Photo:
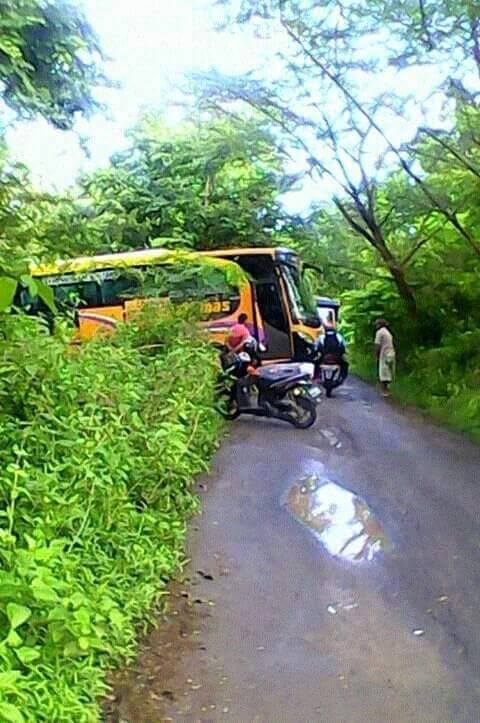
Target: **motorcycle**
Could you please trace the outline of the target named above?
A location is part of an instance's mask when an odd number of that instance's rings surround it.
[[[316,380],[324,387],[327,398],[331,398],[333,390],[342,384],[345,379],[342,374],[342,370],[338,356],[330,354],[326,354],[316,367]]]
[[[316,406],[321,395],[319,387],[312,382],[313,370],[312,364],[273,364],[257,368],[254,374],[248,373],[248,369],[252,362],[254,355],[244,351],[238,354],[233,354],[225,350],[222,356],[223,376],[220,393],[222,403],[220,410],[225,418],[232,420],[243,414],[275,418],[285,421],[300,429],[307,429],[316,422]]]

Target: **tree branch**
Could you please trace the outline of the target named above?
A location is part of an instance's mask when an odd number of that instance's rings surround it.
[[[420,240],[400,263],[402,268],[406,268],[407,266],[419,250],[432,238],[433,234]]]
[[[434,51],[434,46],[429,28],[428,27],[428,21],[426,13],[425,5],[424,0],[419,0],[419,5],[421,20],[421,26],[426,38],[426,44],[429,51]]]
[[[417,184],[434,208],[438,209],[451,224],[469,244],[476,254],[480,257],[480,246],[471,234],[459,221],[455,213],[448,210],[443,205],[435,196],[422,179],[415,173],[397,148],[371,115],[359,102],[345,86],[340,79],[329,70],[324,63],[320,60],[306,47],[301,38],[292,29],[288,22],[282,18],[281,22],[290,38],[299,45],[305,54],[321,71],[343,94],[352,104],[367,120],[385,142],[390,150],[398,159],[405,173]]]
[[[475,167],[454,148],[441,137],[437,135],[430,129],[425,127],[418,130],[423,133],[429,137],[436,142],[446,150],[468,169],[472,173],[478,178],[480,179],[480,170]]]
[[[334,203],[342,215],[352,228],[356,231],[368,241],[372,246],[377,247],[377,243],[373,235],[365,228],[360,225],[349,213],[338,197],[334,197]]]
[[[480,74],[480,40],[479,36],[480,22],[478,15],[472,15],[470,19],[471,27],[471,36],[473,43],[473,54],[479,76]]]
[[[394,283],[394,279],[390,276],[386,276],[378,274],[373,273],[365,270],[343,264],[333,262],[329,261],[328,264],[330,267],[337,268],[376,280],[388,281],[389,282]]]

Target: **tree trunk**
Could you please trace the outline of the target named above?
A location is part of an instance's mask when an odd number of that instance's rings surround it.
[[[367,227],[364,227],[356,221],[348,211],[344,205],[339,199],[335,199],[335,204],[351,227],[354,230],[368,242],[379,253],[387,268],[394,282],[401,297],[405,303],[409,317],[414,321],[417,319],[417,308],[416,297],[405,276],[405,272],[400,263],[388,248],[381,227],[376,221],[371,209],[366,209],[358,194],[355,194],[354,202],[356,203],[357,210]]]
[[[389,267],[389,270],[393,278],[399,292],[406,305],[409,317],[413,320],[417,320],[417,302],[414,293],[406,280],[403,270],[397,267]]]
[[[398,291],[406,306],[409,317],[413,320],[417,320],[417,304],[415,295],[406,278],[404,270],[401,268],[394,257],[386,246],[382,244],[376,246],[393,279]]]

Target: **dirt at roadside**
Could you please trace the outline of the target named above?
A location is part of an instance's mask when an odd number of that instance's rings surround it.
[[[185,582],[171,582],[168,588],[169,596],[165,614],[160,617],[157,628],[153,630],[141,646],[140,655],[134,666],[114,674],[111,678],[114,691],[108,698],[105,705],[105,723],[138,723],[156,723],[173,719],[167,715],[166,708],[171,708],[172,704],[181,706],[185,691],[171,684],[179,658],[187,657],[195,651],[207,650],[201,636],[202,623],[211,613],[208,601],[195,593],[199,581],[186,579]],[[195,687],[194,676],[191,683],[185,682],[185,690],[189,685]]]

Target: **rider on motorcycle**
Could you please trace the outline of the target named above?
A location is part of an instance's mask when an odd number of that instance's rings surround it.
[[[247,324],[247,314],[241,313],[238,318],[237,323],[231,328],[227,339],[226,344],[232,352],[240,352],[242,349],[245,342],[252,337]]]
[[[325,322],[323,326],[324,332],[319,336],[316,347],[319,357],[319,364],[326,363],[334,363],[339,365],[340,369],[341,383],[345,380],[348,375],[349,365],[345,358],[346,348],[346,344],[342,335],[336,331],[334,324],[330,322]]]
[[[258,352],[258,346],[256,340],[251,334],[246,323],[247,319],[247,314],[240,314],[237,323],[231,329],[224,348],[221,354],[222,369],[238,379],[242,380],[242,390],[246,398],[250,399],[250,402],[253,406],[257,397],[258,399],[258,389],[256,383],[257,368],[260,366],[261,362]]]
[[[238,361],[241,354],[247,354],[250,358],[250,362],[247,366],[243,365],[245,374],[255,374],[256,367],[260,366],[260,359],[258,355],[258,346],[247,325],[247,315],[243,313],[239,315],[236,323],[231,329],[226,342],[226,346],[232,356],[236,355]],[[244,360],[247,358],[244,355]]]

